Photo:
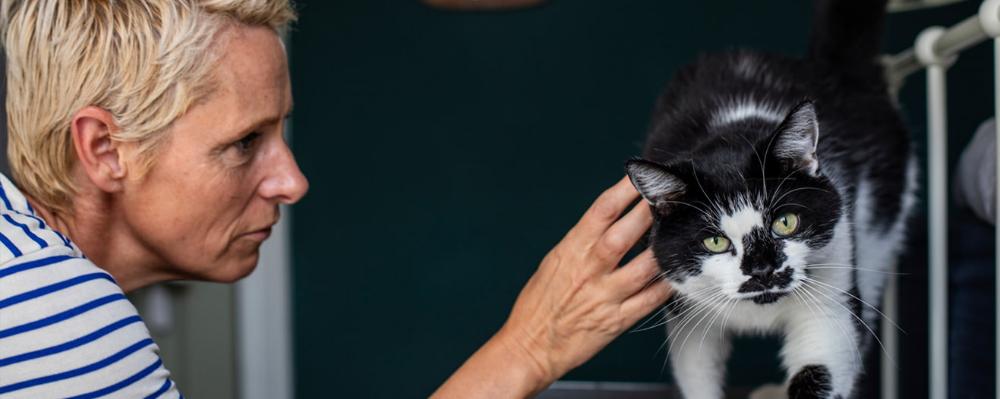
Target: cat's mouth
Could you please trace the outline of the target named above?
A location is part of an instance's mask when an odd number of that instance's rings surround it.
[[[780,299],[788,294],[788,292],[778,291],[765,291],[758,294],[747,299],[751,300],[755,303],[761,305],[773,303]]]
[[[738,299],[747,301],[751,301],[759,305],[764,305],[773,303],[792,293],[796,287],[795,283],[782,287],[771,287],[764,289],[736,293],[734,299]]]
[[[750,300],[757,304],[762,305],[774,303],[783,297],[791,293],[795,288],[795,280],[793,277],[794,272],[792,268],[786,268],[779,272],[771,274],[765,277],[755,276],[742,283],[738,291],[742,295],[744,299]]]

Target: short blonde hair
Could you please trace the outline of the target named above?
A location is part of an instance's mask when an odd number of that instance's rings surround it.
[[[70,212],[76,190],[70,172],[76,160],[70,129],[73,115],[83,107],[94,106],[107,110],[114,118],[119,130],[112,133],[112,140],[136,143],[138,159],[147,160],[166,138],[164,133],[174,120],[212,92],[211,71],[216,58],[211,49],[218,32],[228,23],[270,27],[280,33],[296,16],[290,0],[0,0],[0,33],[7,59],[8,154],[13,178],[24,191],[42,203],[59,211]]]

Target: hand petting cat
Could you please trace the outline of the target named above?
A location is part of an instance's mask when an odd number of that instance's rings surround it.
[[[580,220],[548,254],[522,290],[505,325],[468,360],[433,394],[432,398],[523,398],[538,393],[566,373],[588,360],[641,318],[664,303],[673,294],[669,284],[658,278],[660,270],[648,249],[619,268],[620,261],[649,228],[652,222],[649,208],[644,202],[624,213],[640,196],[626,177],[603,193],[586,212]]]

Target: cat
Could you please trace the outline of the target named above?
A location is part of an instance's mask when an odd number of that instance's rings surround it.
[[[687,399],[715,399],[723,397],[725,367],[733,334],[778,334],[784,338],[780,358],[788,375],[776,396],[794,398],[851,398],[862,369],[864,355],[876,338],[883,289],[902,249],[909,216],[913,208],[917,170],[909,135],[891,98],[877,57],[886,4],[884,0],[821,0],[816,2],[808,55],[798,59],[741,49],[703,56],[677,72],[656,104],[642,157],[626,162],[626,173],[654,213],[649,243],[665,277],[678,293],[666,306],[669,360],[678,386]]]

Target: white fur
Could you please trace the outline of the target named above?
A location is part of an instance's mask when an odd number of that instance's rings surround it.
[[[877,231],[871,227],[873,211],[875,212],[870,183],[863,178],[858,185],[854,224],[858,226],[856,231],[858,243],[857,253],[858,279],[858,287],[861,298],[872,305],[880,305],[882,291],[887,280],[885,274],[896,271],[896,261],[903,248],[906,231],[906,219],[902,215],[909,215],[916,201],[917,173],[916,160],[911,158],[909,163],[906,188],[901,200],[902,212],[886,233]],[[864,318],[868,323],[875,323],[878,315],[874,309],[866,306],[863,312]]]
[[[738,256],[742,256],[745,250],[743,247],[743,240],[754,228],[763,227],[763,217],[759,211],[748,205],[743,205],[733,212],[720,218],[719,226],[729,239],[732,240]]]
[[[743,98],[733,101],[728,105],[720,108],[713,116],[711,120],[710,125],[714,127],[721,126],[752,118],[756,118],[771,122],[779,123],[784,120],[785,114],[778,109],[768,104],[750,99]]]

